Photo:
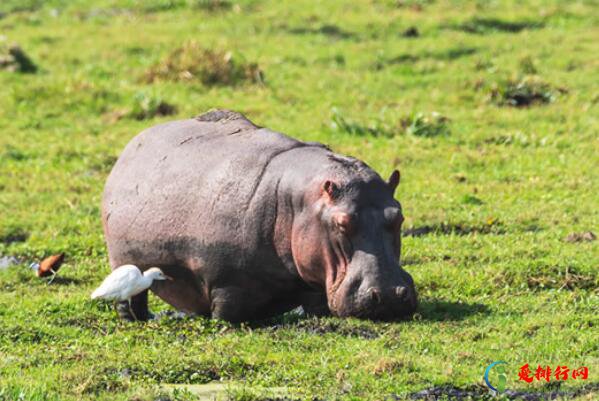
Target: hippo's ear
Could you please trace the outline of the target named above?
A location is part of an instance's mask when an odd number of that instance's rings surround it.
[[[334,200],[338,197],[339,193],[339,186],[335,183],[332,181],[328,180],[324,182],[323,187],[323,192],[328,196],[330,200]]]
[[[400,173],[398,170],[394,170],[390,176],[387,182],[392,191],[396,191],[395,190],[398,185],[400,181]]]

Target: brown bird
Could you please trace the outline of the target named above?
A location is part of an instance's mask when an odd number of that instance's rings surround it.
[[[37,277],[47,277],[52,276],[54,277],[64,261],[65,256],[64,252],[59,254],[53,255],[46,258],[41,262],[37,271]]]

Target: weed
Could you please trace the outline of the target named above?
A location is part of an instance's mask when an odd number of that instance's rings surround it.
[[[7,46],[0,45],[0,69],[1,69],[13,72],[28,73],[35,73],[38,68],[27,54],[22,49],[19,45],[14,44]]]
[[[134,119],[141,120],[150,119],[159,116],[166,116],[175,114],[177,110],[175,106],[164,101],[158,97],[152,96],[142,92],[140,92],[135,95],[133,106],[128,115]]]
[[[582,242],[588,242],[596,240],[596,236],[593,232],[589,231],[588,232],[574,233],[569,234],[564,240],[567,242],[573,243]]]
[[[475,205],[481,205],[485,203],[479,198],[475,196],[470,194],[466,194],[463,198],[462,202],[466,204]]]
[[[448,125],[449,119],[436,112],[428,114],[422,113],[416,113],[403,118],[397,123],[390,123],[386,121],[384,110],[381,113],[381,117],[372,120],[367,124],[360,123],[353,120],[342,115],[337,108],[332,108],[331,126],[334,130],[361,136],[375,136],[391,137],[403,133],[416,136],[428,137],[432,137],[440,135],[447,135],[450,133]]]
[[[436,112],[434,112],[427,114],[419,112],[405,118],[401,120],[401,125],[405,130],[406,133],[411,135],[423,137],[433,137],[443,135],[449,135],[450,132],[448,124],[450,119]]]
[[[529,75],[538,73],[538,68],[537,70],[536,64],[533,58],[529,56],[527,56],[520,59],[519,64],[520,71],[524,74]]]
[[[334,130],[344,132],[353,135],[366,136],[364,135],[381,136],[390,136],[394,134],[390,132],[378,121],[372,121],[370,124],[366,125],[356,122],[342,115],[340,111],[336,108],[332,108],[331,126]]]
[[[408,38],[415,38],[420,36],[420,33],[417,27],[413,26],[409,27],[402,32],[402,36]]]
[[[384,357],[377,361],[372,370],[375,376],[383,376],[397,372],[401,373],[408,372],[415,370],[414,364],[405,361],[400,359]]]
[[[37,10],[43,6],[43,0],[3,0],[0,4],[0,19],[3,14],[7,14],[23,12],[31,12]]]
[[[547,136],[539,137],[537,135],[524,133],[520,131],[516,131],[518,132],[496,135],[484,139],[482,143],[486,144],[501,145],[509,146],[510,145],[516,145],[523,148],[528,147],[542,147],[547,145],[550,143]]]
[[[548,83],[535,76],[527,76],[517,79],[508,79],[497,82],[491,86],[490,99],[498,105],[504,105],[516,107],[526,107],[537,104],[545,104],[555,101],[558,91]]]
[[[149,83],[166,80],[175,81],[199,81],[205,85],[233,85],[244,81],[263,83],[263,73],[256,63],[245,63],[234,59],[232,52],[211,50],[203,48],[196,42],[190,42],[174,50],[166,57],[147,71],[144,76],[144,80]]]

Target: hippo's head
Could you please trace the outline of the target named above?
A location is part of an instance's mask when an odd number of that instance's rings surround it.
[[[410,317],[417,307],[417,296],[412,277],[400,267],[401,226],[404,219],[400,203],[392,196],[400,180],[399,171],[394,171],[387,182],[362,162],[351,158],[333,156],[340,164],[335,168],[329,169],[313,180],[301,214],[295,219],[292,240],[295,263],[303,279],[311,284],[325,287],[330,310],[337,316],[350,316],[373,319],[392,320]]]

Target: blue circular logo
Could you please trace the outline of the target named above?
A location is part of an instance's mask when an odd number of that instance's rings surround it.
[[[493,391],[497,393],[502,393],[504,390],[505,392],[506,378],[507,380],[503,366],[498,366],[497,370],[499,374],[498,379],[497,387],[495,387],[490,383],[489,378],[489,374],[492,368],[498,365],[508,364],[503,361],[496,361],[487,366],[484,375],[484,379],[487,386]]]

